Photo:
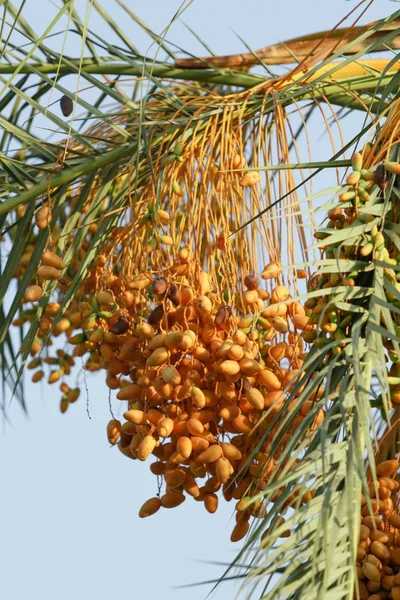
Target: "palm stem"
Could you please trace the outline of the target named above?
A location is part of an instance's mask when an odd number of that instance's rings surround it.
[[[84,74],[107,75],[121,75],[145,77],[148,71],[152,77],[181,80],[198,81],[242,87],[248,89],[267,82],[271,79],[259,75],[226,71],[181,69],[166,65],[135,65],[125,63],[109,62],[98,63],[87,58],[82,65],[81,59],[69,59],[69,64],[46,63],[25,64],[17,71],[21,74],[32,73],[33,71],[37,74],[48,74],[69,75],[80,71]],[[298,91],[301,99],[319,98],[323,96],[329,97],[343,94],[348,90],[358,93],[387,86],[393,77],[393,73],[389,73],[380,79],[378,75],[370,75],[358,77],[352,80],[344,80],[342,84],[326,82],[316,86],[311,93],[303,92],[304,83]],[[12,74],[18,69],[19,65],[15,63],[9,64],[0,64],[0,75]]]
[[[34,63],[34,70],[36,74],[52,74],[67,75],[82,71],[82,73],[102,75],[123,75],[144,77],[148,71],[154,77],[205,82],[250,88],[268,80],[264,77],[245,73],[224,72],[197,70],[178,69],[172,66],[153,65],[144,66],[125,63],[120,63],[106,62],[99,64],[89,59],[85,60],[82,67],[80,59],[72,59],[68,61],[76,68],[71,68],[71,66],[66,64],[50,63]],[[12,74],[17,70],[18,66],[16,63],[0,65],[0,74]],[[28,73],[32,73],[33,70],[29,64],[25,64],[17,71],[21,74]]]
[[[54,189],[58,188],[75,180],[89,173],[96,171],[101,168],[118,161],[128,156],[133,156],[137,144],[130,144],[96,157],[91,160],[79,165],[75,167],[64,169],[59,173],[47,178],[43,181],[30,189],[20,193],[19,195],[12,197],[0,204],[0,215],[7,213],[20,205],[25,204],[43,194]]]

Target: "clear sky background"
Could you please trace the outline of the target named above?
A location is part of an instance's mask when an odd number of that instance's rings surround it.
[[[138,519],[137,512],[143,501],[156,494],[156,480],[145,464],[128,460],[107,443],[105,428],[109,418],[107,389],[100,375],[88,377],[90,420],[87,415],[85,395],[62,416],[59,411],[60,393],[57,386],[27,385],[28,419],[14,402],[10,408],[10,423],[0,431],[0,468],[2,488],[0,495],[1,532],[0,537],[0,596],[8,600],[109,600],[113,598],[157,600],[203,600],[210,588],[202,587],[182,590],[173,587],[218,577],[222,570],[211,561],[230,562],[240,548],[228,540],[234,523],[232,516],[234,506],[221,502],[216,515],[207,514],[203,505],[189,499],[177,509],[161,511],[149,519]],[[181,19],[197,32],[218,55],[246,51],[234,31],[254,49],[293,37],[334,26],[357,2],[341,0],[287,0],[280,2],[265,0],[195,0]],[[161,33],[181,4],[176,0],[126,0],[127,5],[149,24],[154,31]],[[36,32],[42,33],[51,20],[60,2],[47,0],[27,0],[22,12]],[[122,26],[144,54],[149,48],[149,39],[128,21],[113,0],[100,0],[102,4]],[[194,54],[205,52],[184,24],[177,22],[167,37]],[[376,0],[361,22],[365,23],[386,16],[400,7],[395,1]],[[234,599],[237,588],[227,582],[214,595],[217,600]],[[312,143],[319,138],[324,128],[322,120],[314,122],[309,131]],[[76,8],[84,15],[88,0],[75,0]],[[322,136],[319,145],[322,154],[329,152],[328,140]],[[68,41],[68,54],[78,56],[80,48]],[[115,400],[113,407],[117,414],[121,408]],[[108,35],[106,31],[97,30],[100,35]],[[326,186],[336,183],[326,180]]]

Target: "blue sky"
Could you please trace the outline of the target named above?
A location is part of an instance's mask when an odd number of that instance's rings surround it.
[[[80,399],[64,416],[59,413],[59,390],[45,385],[27,385],[28,418],[22,414],[16,404],[10,406],[11,424],[4,426],[0,436],[0,463],[2,486],[0,509],[2,520],[0,540],[0,595],[8,600],[84,600],[88,599],[105,600],[116,597],[173,600],[203,600],[210,588],[200,587],[179,591],[174,586],[219,577],[221,568],[206,563],[213,561],[230,562],[240,547],[229,542],[233,507],[223,502],[215,515],[207,514],[202,505],[189,499],[177,509],[160,512],[149,519],[140,520],[136,514],[143,501],[156,493],[156,482],[147,465],[129,461],[107,443],[105,429],[109,416],[107,390],[100,375],[87,379],[90,419],[87,415],[85,389]],[[197,32],[218,55],[245,50],[235,31],[254,49],[292,37],[334,26],[357,2],[314,0],[275,2],[263,0],[194,0],[181,19]],[[174,0],[126,0],[127,5],[160,34],[181,3]],[[44,31],[60,3],[47,0],[27,0],[22,13],[37,32]],[[132,27],[114,0],[100,0],[102,4],[122,26],[143,54],[149,50],[149,39],[136,27]],[[181,22],[176,22],[166,37],[195,54],[204,52],[199,43]],[[377,0],[362,21],[366,22],[389,15],[398,5],[388,0]],[[216,600],[233,599],[236,588],[231,584],[225,584],[215,595]],[[316,122],[310,128],[311,139],[318,139],[324,124]],[[67,47],[69,55],[78,55],[80,49],[68,38]],[[75,4],[82,16],[85,12],[88,0],[76,0]],[[322,154],[328,150],[328,140],[324,137],[318,143]],[[121,408],[115,400],[112,407],[121,414]],[[108,35],[107,31],[98,29],[99,35]],[[93,23],[101,23],[93,13]]]

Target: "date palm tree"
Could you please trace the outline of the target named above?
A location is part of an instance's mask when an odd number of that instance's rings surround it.
[[[372,515],[377,479],[376,463],[398,459],[399,328],[399,139],[398,60],[400,11],[367,26],[359,26],[356,12],[340,27],[235,56],[176,58],[175,46],[150,30],[122,0],[115,0],[131,21],[142,27],[154,42],[155,56],[143,56],[98,0],[91,4],[119,41],[112,44],[81,20],[72,0],[65,1],[42,36],[38,36],[12,1],[3,4],[0,112],[1,194],[0,360],[3,386],[3,414],[11,393],[27,411],[24,392],[25,368],[34,370],[33,381],[39,381],[50,368],[49,383],[61,381],[61,408],[64,412],[80,393],[64,381],[73,368],[73,357],[86,356],[85,370],[98,371],[106,358],[105,332],[115,337],[128,331],[131,313],[158,324],[154,301],[165,292],[153,285],[146,299],[137,294],[167,267],[169,275],[198,287],[203,297],[224,301],[214,323],[224,325],[236,310],[236,323],[253,342],[262,338],[266,350],[259,360],[285,375],[289,369],[270,360],[271,340],[288,333],[281,321],[270,322],[251,308],[242,288],[246,277],[269,273],[278,264],[277,279],[305,309],[297,321],[304,347],[293,379],[285,380],[284,400],[257,430],[256,441],[236,468],[238,477],[268,449],[269,477],[240,510],[255,517],[238,555],[221,579],[235,576],[243,582],[243,596],[261,598],[342,599],[386,589],[358,582],[357,571],[364,568],[358,555],[362,501]],[[317,115],[324,120],[333,149],[327,160],[314,160],[318,142],[308,138],[308,125]],[[66,22],[82,51],[74,57],[53,49],[52,36],[59,24]],[[125,313],[110,290],[121,275],[133,284],[123,289]],[[106,383],[111,390],[124,391],[115,374],[108,371]],[[121,432],[115,418],[109,427],[109,438],[117,440]],[[332,181],[329,189],[318,188],[322,173]],[[345,135],[357,121],[356,134]],[[267,509],[256,515],[252,505]],[[204,272],[208,272],[210,288],[204,283]],[[168,290],[170,303],[180,304]],[[58,352],[51,356],[51,340]]]

